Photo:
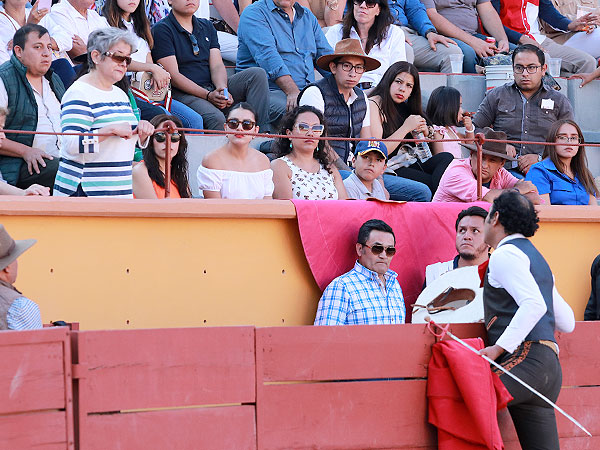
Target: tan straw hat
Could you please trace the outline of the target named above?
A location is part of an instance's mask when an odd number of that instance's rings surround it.
[[[499,143],[484,141],[482,148],[482,153],[502,158],[506,160],[515,161],[516,158],[508,156],[506,143]],[[484,139],[506,140],[507,136],[505,132],[501,131],[495,131],[488,127],[484,127]],[[462,146],[473,152],[477,152],[477,148],[475,144],[465,144],[461,143]]]
[[[12,238],[5,229],[3,225],[0,225],[0,270],[2,270],[14,261],[24,252],[37,242],[35,239],[18,240],[18,241],[13,240]]]
[[[343,39],[336,43],[335,50],[333,54],[321,56],[317,61],[317,66],[326,71],[330,71],[329,63],[343,56],[350,56],[364,58],[365,71],[369,71],[377,69],[381,64],[378,60],[367,56],[361,46],[359,40],[355,39],[347,39]]]

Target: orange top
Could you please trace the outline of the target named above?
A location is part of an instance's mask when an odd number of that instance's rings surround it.
[[[155,181],[152,181],[153,186],[157,196],[157,198],[162,199],[166,198],[165,197],[165,190],[164,188],[159,186]],[[177,186],[173,180],[171,180],[171,186],[169,198],[181,198]]]

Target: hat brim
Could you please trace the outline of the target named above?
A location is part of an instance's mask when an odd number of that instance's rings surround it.
[[[15,240],[15,246],[12,252],[6,256],[0,259],[0,270],[4,269],[10,264],[14,261],[23,253],[27,250],[38,241],[34,239],[27,239],[25,240]]]
[[[367,153],[372,152],[377,152],[381,154],[387,162],[388,157],[380,150],[375,148],[371,148],[369,149],[368,149],[361,151],[355,153],[355,156],[361,156]]]
[[[517,159],[518,158],[511,157],[506,154],[501,153],[489,150],[482,148],[482,153],[484,153],[491,156],[495,156],[509,161],[516,161]],[[477,148],[475,145],[469,144],[463,144],[461,143],[460,145],[466,148],[472,152],[477,152]]]
[[[381,63],[376,59],[367,56],[363,54],[353,53],[340,53],[336,54],[323,55],[319,58],[316,63],[318,67],[325,71],[330,72],[329,63],[344,56],[356,57],[364,59],[365,71],[366,72],[374,70],[380,67]]]

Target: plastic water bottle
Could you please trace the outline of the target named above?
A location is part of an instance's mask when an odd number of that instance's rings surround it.
[[[421,162],[427,161],[432,155],[430,148],[427,142],[420,142],[416,144],[416,155]],[[424,134],[421,132],[416,132],[418,133],[413,132],[414,139],[424,139]]]

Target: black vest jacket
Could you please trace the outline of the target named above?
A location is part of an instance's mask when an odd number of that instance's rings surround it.
[[[548,309],[524,340],[528,341],[549,340],[555,342],[554,332],[555,324],[552,295],[554,283],[552,273],[545,259],[528,239],[522,238],[515,238],[502,245],[514,245],[526,254],[530,261],[530,270],[540,290]],[[484,316],[490,345],[494,345],[511,321],[518,308],[517,304],[509,293],[503,288],[496,288],[491,286],[488,281],[488,272],[485,274],[483,299],[484,305]]]
[[[358,97],[349,107],[341,93],[340,95],[334,76],[330,75],[314,83],[307,86],[301,91],[298,97],[299,102],[305,90],[311,86],[315,86],[319,88],[323,97],[325,106],[324,111],[325,122],[328,129],[328,136],[337,137],[359,137],[363,121],[366,115],[367,107],[364,95],[361,89],[357,87],[354,88],[354,92]],[[342,159],[345,164],[351,151],[351,142],[347,141],[336,141],[332,140],[328,143]],[[352,120],[352,127],[350,127],[350,117]]]

